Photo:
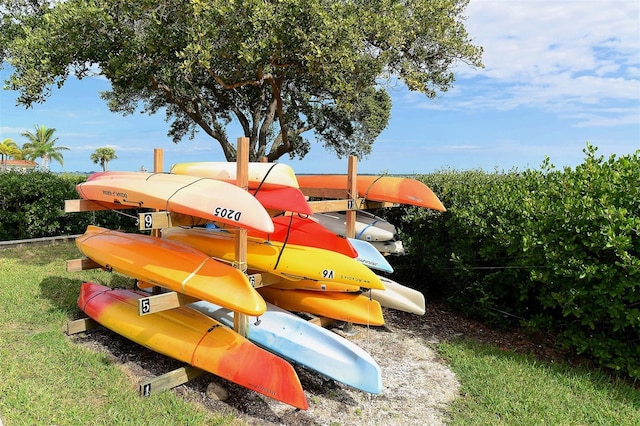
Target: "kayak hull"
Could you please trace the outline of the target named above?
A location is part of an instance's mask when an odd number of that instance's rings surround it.
[[[416,179],[388,176],[358,175],[356,178],[357,196],[368,200],[412,205],[442,211],[446,210],[442,203],[429,187]],[[333,198],[333,194],[328,194],[326,190],[348,190],[348,175],[329,175],[301,175],[297,176],[300,189],[307,195],[323,197],[325,193],[329,195],[323,198]]]
[[[332,251],[274,241],[267,241],[249,236],[247,244],[247,264],[249,269],[267,272],[292,280],[304,279],[330,281],[363,287],[383,289],[378,276],[356,260]],[[233,261],[235,256],[235,241],[233,236],[223,231],[200,228],[173,228],[163,230],[162,236],[169,240],[179,242],[194,248],[212,257],[229,261]]]
[[[174,175],[170,174],[115,171],[95,173],[84,182],[77,185],[76,189],[81,198],[94,201],[112,203],[134,207],[164,210],[205,219],[243,228],[256,230],[269,233],[274,231],[273,223],[269,214],[255,197],[241,188],[226,182],[201,177]]]
[[[153,283],[162,287],[215,303],[248,315],[261,315],[266,309],[266,304],[259,294],[253,289],[247,277],[239,270],[216,260],[197,250],[182,244],[141,234],[124,233],[94,226],[89,226],[84,234],[76,239],[76,245],[86,256],[102,266],[139,280]]]
[[[272,398],[301,409],[308,409],[308,404],[298,377],[291,365],[284,360],[258,347],[243,337],[211,318],[191,308],[181,307],[145,316],[139,316],[137,310],[138,299],[147,296],[123,289],[114,289],[91,283],[83,283],[77,305],[90,317],[107,328],[139,344],[159,353],[189,364]]]
[[[254,343],[285,359],[337,381],[368,393],[379,394],[382,389],[382,383],[380,367],[368,353],[358,346],[346,339],[328,330],[316,325],[271,304],[267,304],[267,311],[255,321],[249,321],[246,337]],[[189,306],[211,317],[229,327],[234,327],[234,312],[207,302],[196,302]]]
[[[262,286],[258,291],[266,301],[288,311],[303,312],[351,323],[376,326],[384,326],[384,319],[380,303],[361,294],[357,294],[341,292],[327,292],[296,290],[284,290]]]

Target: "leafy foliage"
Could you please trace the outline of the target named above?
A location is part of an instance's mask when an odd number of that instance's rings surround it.
[[[64,214],[64,201],[68,199],[77,199],[78,195],[75,189],[75,185],[85,180],[85,176],[61,176],[53,173],[38,171],[23,173],[11,171],[0,173],[0,240],[12,240],[84,233],[88,224],[92,224],[119,229],[135,230],[135,220],[107,211]]]
[[[5,160],[11,158],[22,159],[23,152],[14,141],[10,138],[5,138],[0,144],[0,171],[4,169],[5,164]]]
[[[42,162],[41,166],[44,170],[48,170],[50,161],[54,160],[63,165],[63,154],[59,151],[69,150],[69,147],[54,146],[58,139],[52,137],[56,129],[47,127],[43,125],[39,126],[35,124],[35,133],[27,131],[21,134],[29,140],[23,146],[22,150],[25,158],[31,160],[41,158]]]
[[[98,73],[110,80],[113,90],[102,94],[112,111],[130,115],[141,105],[146,113],[164,112],[171,123],[169,133],[175,143],[201,130],[218,141],[228,161],[236,158],[235,146],[227,139],[226,126],[235,119],[250,139],[250,160],[266,156],[271,162],[284,155],[303,157],[309,151],[311,138],[304,135],[313,130],[315,139],[340,156],[353,153],[364,157],[388,122],[392,102],[384,86],[398,79],[431,99],[453,85],[452,66],[461,61],[480,67],[482,49],[472,44],[464,26],[464,12],[469,0],[374,0],[346,2],[339,0],[226,0],[204,1],[165,0],[155,1],[72,0],[61,2],[22,0],[0,0],[0,8],[7,12],[0,24],[0,52],[14,70],[6,86],[20,92],[18,102],[27,106],[45,100],[54,86],[62,86],[70,74],[82,78]]]
[[[596,155],[596,148],[587,146],[585,162],[574,170],[566,169],[560,174],[547,162],[542,172],[545,185],[541,185],[536,193],[526,198],[525,203],[529,216],[524,226],[523,240],[525,253],[530,263],[542,264],[548,267],[532,270],[530,285],[544,309],[543,313],[532,318],[533,322],[542,325],[551,320],[560,325],[565,342],[581,353],[587,353],[608,367],[628,371],[633,377],[640,377],[640,259],[640,151],[633,155],[617,158],[613,155],[607,160]]]
[[[442,297],[466,313],[498,326],[518,323],[541,330],[554,330],[562,343],[577,353],[586,354],[604,366],[640,377],[640,266],[640,151],[633,155],[605,159],[595,155],[597,149],[587,144],[585,162],[574,169],[556,170],[547,159],[540,170],[489,174],[481,171],[445,171],[420,177],[441,199],[448,210],[442,214],[415,208],[398,208],[386,213],[388,218],[399,226],[401,237],[410,254],[394,261],[397,276],[433,297]]]

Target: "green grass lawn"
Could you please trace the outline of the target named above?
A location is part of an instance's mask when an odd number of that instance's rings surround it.
[[[640,426],[640,391],[627,383],[614,380],[607,374],[582,367],[573,367],[563,363],[552,363],[539,361],[534,358],[467,340],[440,344],[438,349],[458,378],[461,384],[461,397],[449,407],[452,424],[459,425],[603,425]]]
[[[105,355],[93,351],[75,342],[63,332],[67,320],[81,315],[76,305],[80,284],[88,280],[111,286],[122,286],[132,284],[121,276],[100,271],[65,272],[65,260],[82,257],[72,242],[44,247],[27,247],[0,251],[0,417],[6,426],[42,424],[55,425],[176,424],[203,425],[230,424],[235,420],[227,415],[213,413],[170,392],[157,393],[148,398],[139,398],[137,384]],[[448,408],[450,423],[456,425],[640,425],[640,392],[628,383],[612,381],[606,374],[586,369],[540,362],[531,357],[520,355],[468,341],[440,343],[437,349],[461,382],[461,397]]]
[[[100,271],[66,272],[66,260],[82,257],[71,242],[51,246],[0,250],[0,418],[5,426],[22,425],[162,425],[166,424],[195,425],[228,424],[232,419],[222,415],[218,416],[169,392],[155,394],[148,398],[139,397],[137,384],[103,354],[92,351],[72,341],[64,332],[67,320],[81,315],[76,303],[81,281],[89,280],[107,285],[122,286],[125,282],[121,276]]]

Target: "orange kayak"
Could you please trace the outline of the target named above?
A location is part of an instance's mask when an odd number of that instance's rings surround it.
[[[360,294],[340,292],[326,292],[299,290],[285,290],[267,287],[259,287],[258,291],[266,301],[283,309],[296,312],[304,312],[342,321],[360,324],[378,326],[385,325],[381,306],[378,302]]]
[[[445,207],[428,186],[415,179],[388,176],[358,175],[356,178],[357,196],[368,200],[413,205],[445,212]],[[327,175],[298,175],[297,178],[300,188],[306,195],[323,198],[334,198],[334,191],[327,190],[345,190],[345,196],[348,188],[348,175]]]
[[[139,316],[137,306],[139,298],[148,296],[123,289],[113,289],[97,284],[84,282],[81,287],[78,305],[87,315],[105,327],[149,349],[212,373],[225,379],[272,398],[304,410],[308,409],[308,403],[296,372],[289,363],[252,343],[237,333],[208,316],[188,307],[181,307],[144,316]]]
[[[205,300],[248,315],[257,316],[265,312],[266,304],[259,294],[252,288],[246,275],[236,268],[213,259],[200,251],[179,243],[140,234],[124,233],[94,226],[89,226],[84,234],[76,239],[76,245],[86,256],[95,262],[125,275],[200,299]]]

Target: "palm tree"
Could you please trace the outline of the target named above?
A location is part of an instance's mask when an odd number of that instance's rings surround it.
[[[69,150],[67,147],[58,147],[54,146],[58,138],[53,138],[53,134],[56,129],[35,125],[35,134],[28,131],[21,134],[30,141],[23,144],[23,150],[25,154],[25,158],[31,160],[38,158],[42,158],[42,163],[41,167],[45,170],[48,170],[50,161],[54,160],[63,165],[63,156],[60,151]]]
[[[5,138],[0,144],[0,170],[4,170],[6,167],[6,160],[11,158],[22,159],[22,151],[14,141],[10,138]]]
[[[90,155],[91,160],[95,163],[99,163],[103,171],[108,171],[108,164],[110,160],[118,159],[114,149],[110,147],[102,147],[95,150],[96,151]]]

